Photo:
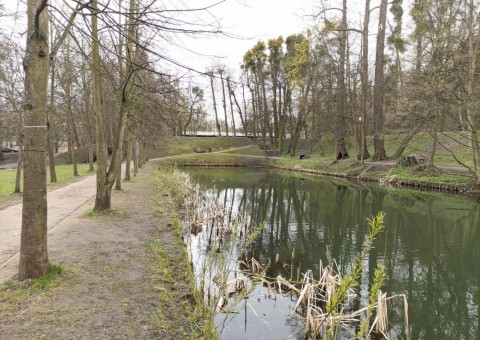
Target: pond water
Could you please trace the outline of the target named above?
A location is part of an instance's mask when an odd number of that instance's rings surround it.
[[[363,267],[359,296],[367,297],[374,269],[379,263],[384,265],[388,277],[382,290],[390,294],[405,294],[408,298],[411,339],[480,339],[479,311],[480,259],[480,206],[475,199],[429,192],[389,188],[376,185],[318,177],[309,177],[268,170],[242,169],[184,169],[204,189],[214,189],[219,199],[236,210],[248,210],[254,225],[267,222],[249,255],[254,257],[262,264],[274,264],[278,257],[278,265],[269,265],[267,272],[269,277],[297,275],[297,267],[302,273],[311,270],[318,279],[319,261],[327,262],[329,257],[335,259],[341,272],[348,272],[356,253],[361,250],[363,240],[368,231],[368,219],[380,211],[385,211],[385,228],[375,241],[375,245]],[[255,287],[243,306],[223,328],[222,339],[263,339],[304,338],[302,322],[290,314],[296,302],[293,297],[267,298],[265,285],[260,284]],[[389,320],[399,334],[403,330],[403,304],[392,303],[389,309]],[[215,320],[219,323],[226,317],[220,313]]]

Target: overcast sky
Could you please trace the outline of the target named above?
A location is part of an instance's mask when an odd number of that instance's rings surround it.
[[[244,54],[249,49],[259,40],[266,41],[271,38],[275,38],[281,35],[285,37],[291,34],[300,33],[308,27],[308,21],[304,14],[310,14],[311,0],[228,0],[213,8],[211,12],[220,22],[224,31],[231,35],[239,37],[238,39],[223,36],[195,39],[182,39],[183,44],[190,49],[204,55],[197,55],[184,51],[177,52],[181,62],[203,69],[210,66],[215,59],[231,68],[238,68]]]

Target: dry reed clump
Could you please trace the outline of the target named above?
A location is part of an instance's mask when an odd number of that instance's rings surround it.
[[[342,289],[342,277],[334,270],[335,265],[324,266],[320,263],[320,279],[315,281],[312,271],[305,272],[299,288],[296,282],[292,282],[281,276],[271,279],[262,276],[256,277],[255,272],[260,265],[256,260],[243,261],[243,270],[248,271],[250,277],[257,278],[268,287],[268,296],[281,297],[293,294],[297,295],[297,301],[292,310],[292,315],[303,321],[305,325],[305,331],[308,338],[344,338],[349,339],[353,337],[368,339],[373,335],[377,338],[389,339],[388,316],[388,310],[387,301],[394,299],[403,298],[405,318],[404,322],[405,328],[405,333],[408,339],[408,305],[406,296],[402,294],[389,297],[380,291],[375,303],[359,309],[355,309],[355,302],[358,297],[353,288],[349,287],[346,300],[338,306],[339,313],[327,310],[332,303],[337,291]],[[360,334],[355,332],[368,312],[372,313],[375,312],[375,317],[364,334]]]
[[[253,281],[245,275],[240,267],[244,265],[237,261],[254,242],[262,226],[253,228],[250,215],[245,211],[236,211],[233,206],[229,206],[220,201],[215,190],[201,190],[199,185],[191,183],[188,179],[185,183],[188,188],[188,193],[185,197],[184,202],[185,213],[182,217],[184,224],[184,236],[189,247],[189,253],[197,281],[198,297],[204,304],[210,315],[221,313],[225,314],[224,325],[236,312],[237,306],[246,299],[251,291],[255,286]],[[264,269],[254,260],[249,263],[251,271],[258,275]]]
[[[294,293],[297,297],[297,301],[291,313],[304,322],[306,334],[309,338],[326,338],[330,339],[355,337],[367,339],[374,335],[378,338],[389,338],[389,332],[393,334],[389,329],[388,318],[388,310],[387,301],[394,299],[402,299],[404,306],[404,328],[405,336],[409,338],[408,311],[408,303],[405,295],[396,295],[389,297],[384,293],[380,289],[386,276],[383,267],[379,267],[375,271],[374,279],[371,286],[369,302],[367,306],[356,309],[357,295],[354,288],[357,286],[362,268],[362,264],[367,257],[376,235],[383,229],[383,214],[379,214],[370,221],[371,231],[364,243],[363,250],[356,256],[352,270],[352,274],[341,276],[333,259],[330,264],[325,266],[320,261],[319,280],[314,279],[312,271],[308,271],[303,274],[303,279],[298,283],[279,276],[272,279],[261,277],[261,281],[268,286],[269,294],[279,296]],[[250,272],[250,276],[255,276],[255,267],[251,264],[254,260],[244,264],[243,269]]]

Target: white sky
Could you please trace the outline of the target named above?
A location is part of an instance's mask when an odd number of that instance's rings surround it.
[[[304,31],[308,26],[308,20],[303,16],[310,12],[311,0],[229,0],[215,7],[211,11],[212,15],[219,19],[223,30],[231,35],[241,37],[239,39],[223,37],[215,37],[196,39],[184,39],[184,45],[190,49],[206,56],[197,56],[184,52],[179,55],[180,61],[187,64],[204,69],[210,66],[215,59],[231,68],[238,68],[246,51],[252,47],[259,40],[267,41],[268,39],[275,38],[281,35],[285,38],[286,36]]]

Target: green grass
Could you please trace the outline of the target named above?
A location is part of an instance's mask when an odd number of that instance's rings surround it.
[[[16,170],[4,170],[0,171],[0,196],[4,196],[13,193],[13,192],[15,188]]]
[[[381,172],[372,176],[372,177],[381,178],[389,177],[399,181],[412,181],[418,183],[425,184],[442,185],[457,186],[461,187],[466,186],[474,186],[474,181],[473,177],[465,175],[448,174],[437,169],[427,170],[423,170],[417,167],[401,168],[394,167],[384,172]]]
[[[438,141],[434,162],[438,165],[460,166],[452,155],[452,151],[458,159],[470,166],[473,165],[471,150],[469,146],[469,138],[466,132],[458,131],[438,133]],[[413,154],[419,154],[424,156],[428,155],[432,139],[431,135],[428,133],[419,133],[415,136],[414,136],[403,153],[404,155]],[[385,148],[388,156],[393,154],[406,134],[397,134],[395,135],[387,135],[385,139]],[[370,144],[373,145],[373,141],[370,137]]]
[[[57,183],[49,183],[50,178],[50,174],[49,167],[47,167],[47,177],[48,189],[58,187],[77,180],[73,175],[73,169],[72,165],[60,165],[56,167]],[[0,196],[5,196],[13,193],[15,186],[16,170],[2,170],[0,173]],[[78,169],[79,175],[82,176],[89,174],[88,170],[90,165],[86,164],[79,164]],[[21,183],[21,187],[23,190],[23,177],[22,175]]]
[[[39,279],[28,280],[27,284],[31,286],[33,290],[39,290],[49,288],[57,287],[60,283],[59,277],[64,273],[64,268],[62,265],[54,263],[50,263],[50,268],[49,272],[43,275]]]
[[[87,211],[83,214],[84,219],[85,218],[96,218],[100,216],[100,214],[92,209],[91,209]]]
[[[252,146],[246,148],[238,149],[233,150],[224,152],[226,154],[238,155],[255,156],[259,156],[264,157],[265,155],[264,151],[261,149],[256,145],[252,145]]]
[[[170,156],[180,155],[189,153],[193,153],[195,148],[201,148],[206,149],[210,148],[212,152],[227,150],[233,148],[238,148],[250,145],[253,143],[248,138],[238,137],[233,138],[231,137],[172,137],[166,141],[163,145],[156,149],[149,150],[149,157],[152,158]]]
[[[436,165],[455,166],[460,166],[452,155],[452,151],[460,161],[470,166],[473,165],[471,148],[469,146],[469,137],[467,133],[463,131],[451,131],[438,133],[438,142],[434,161]],[[310,159],[331,161],[335,158],[334,143],[334,136],[330,134],[325,134],[320,141],[306,140],[299,140],[296,150],[297,157],[302,149],[306,151],[307,155]],[[412,138],[403,154],[406,155],[415,153],[424,156],[428,156],[432,138],[429,133],[419,133]],[[404,133],[388,134],[385,139],[385,146],[387,157],[394,154],[406,134]],[[346,143],[350,154],[353,158],[354,152],[354,148],[351,138],[347,136]],[[367,136],[367,147],[370,153],[373,154],[373,136]],[[287,139],[284,144],[286,148],[289,142]]]
[[[95,211],[92,209],[86,211],[83,215],[84,218],[91,218],[93,219],[98,218],[102,216],[106,216],[120,218],[124,218],[126,217],[126,213],[124,209],[114,208],[112,209],[100,212]]]
[[[222,153],[200,153],[198,154],[188,155],[157,161],[163,164],[170,164],[182,166],[189,166],[193,165],[202,166],[219,166],[223,165],[228,166],[252,166],[250,167],[266,166],[266,161],[265,157],[252,157],[249,155]]]
[[[10,296],[14,298],[27,298],[28,294],[25,290],[37,291],[45,289],[53,288],[59,286],[61,283],[60,277],[65,273],[65,269],[62,265],[55,263],[49,263],[49,272],[43,275],[36,279],[28,279],[23,281],[9,280],[2,286],[0,292],[2,296],[2,299],[9,300],[8,296],[9,292],[14,294]]]

